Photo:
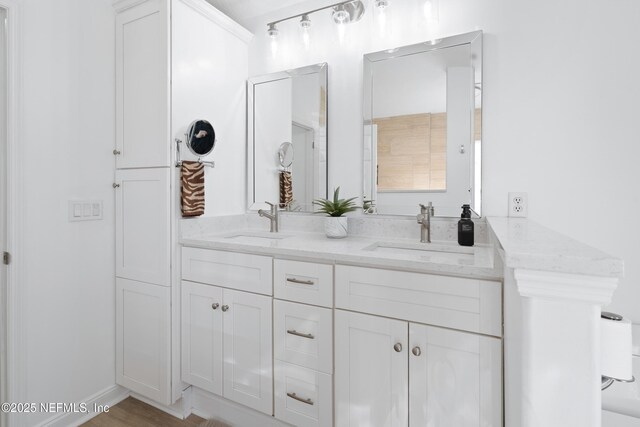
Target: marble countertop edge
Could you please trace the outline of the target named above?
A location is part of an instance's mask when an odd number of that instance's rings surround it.
[[[531,220],[525,218],[487,217],[490,229],[504,251],[504,262],[506,267],[514,269],[518,268],[541,271],[594,276],[621,278],[624,273],[624,264],[623,260],[543,226]]]

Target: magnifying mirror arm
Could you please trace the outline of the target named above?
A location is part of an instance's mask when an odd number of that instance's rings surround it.
[[[176,145],[176,161],[175,166],[178,167],[182,166],[181,153],[180,145],[183,141],[181,139],[177,138],[175,139]],[[206,161],[201,159],[203,158],[199,157],[198,158],[197,162],[203,164],[206,166],[214,168],[215,166],[215,162],[213,161]]]

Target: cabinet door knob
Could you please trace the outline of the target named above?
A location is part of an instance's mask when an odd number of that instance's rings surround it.
[[[120,187],[120,184],[114,183],[113,182],[112,187],[115,189]]]
[[[412,351],[413,355],[418,356],[422,355],[421,354],[421,350],[420,347],[417,346],[412,349]]]
[[[229,306],[227,305],[223,305],[222,307],[222,311],[225,312],[229,310]]]
[[[219,307],[219,303],[213,303],[212,305],[212,309],[215,310]]]
[[[120,155],[121,153],[122,152],[116,149],[114,149],[113,152],[114,155]]]
[[[396,343],[393,348],[397,352],[401,352],[402,350],[402,344],[400,343]]]

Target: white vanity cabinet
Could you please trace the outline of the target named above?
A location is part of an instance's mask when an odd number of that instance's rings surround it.
[[[336,308],[350,311],[335,310],[336,425],[341,427],[361,425],[380,426],[502,426],[502,319],[501,282],[343,265],[336,265]]]
[[[335,388],[336,410],[336,425],[340,427],[369,426],[458,426],[473,427],[502,425],[501,341],[497,338],[357,313],[335,310],[336,330],[336,384]]]
[[[275,417],[298,427],[319,427],[333,425],[332,387],[333,383],[333,265],[280,259],[274,259],[274,343]]]
[[[214,286],[182,281],[182,380],[188,383],[264,413],[271,415],[273,398],[272,387],[272,301],[271,297]]]
[[[182,314],[181,318],[182,336],[182,380],[190,384],[267,414],[273,415],[273,376],[272,369],[273,359],[272,336],[271,257],[249,255],[193,248],[182,248],[183,278],[202,282],[182,281]],[[255,293],[236,290],[242,288],[251,291],[261,290],[270,295],[260,295]]]

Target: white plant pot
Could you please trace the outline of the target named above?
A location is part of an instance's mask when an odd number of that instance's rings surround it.
[[[325,217],[325,232],[327,237],[332,238],[343,238],[347,237],[348,227],[348,217]]]

